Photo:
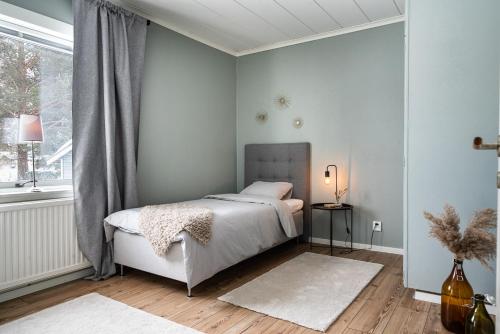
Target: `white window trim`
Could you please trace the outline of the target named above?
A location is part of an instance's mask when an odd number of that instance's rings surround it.
[[[37,186],[45,187],[48,186],[58,186],[56,187],[71,185],[72,183],[72,179],[68,179],[46,180],[40,180],[40,182],[37,178]],[[26,179],[23,180],[7,182],[0,182],[0,194],[3,189],[8,189],[13,188],[20,189],[15,187],[15,183],[20,182],[24,182],[31,181],[31,178],[30,180]],[[23,186],[25,187],[19,187],[22,188],[30,188],[32,185],[32,183],[28,183]]]
[[[15,30],[61,44],[67,46],[72,47],[73,43],[73,26],[69,24],[17,6],[1,1],[0,2],[0,25]]]
[[[69,24],[46,16],[14,5],[0,1],[0,26],[17,31],[63,45],[73,49],[73,26]],[[7,203],[73,197],[72,184],[72,180],[56,180],[52,181],[40,181],[36,183],[42,188],[43,192],[35,193],[30,193],[31,184],[27,184],[22,188],[14,188],[14,182],[0,182],[0,190],[12,189],[12,191],[0,191],[0,203]]]
[[[68,199],[73,198],[73,189],[71,185],[67,185],[65,186],[41,186],[42,192],[30,192],[30,187],[20,188],[9,188],[10,191],[4,192],[0,192],[0,209],[3,204],[36,201],[44,200],[57,199],[63,198]]]

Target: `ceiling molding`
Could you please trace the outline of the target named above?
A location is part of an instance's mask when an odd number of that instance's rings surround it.
[[[296,39],[275,43],[260,47],[252,49],[236,52],[235,56],[239,57],[242,56],[261,52],[285,47],[304,43],[308,42],[332,37],[355,32],[387,25],[405,21],[405,15],[401,15],[395,17],[384,19],[379,20],[351,27],[334,30],[329,32],[321,33],[314,35]]]
[[[332,31],[317,34],[309,36],[270,44],[259,47],[241,51],[232,50],[217,44],[178,27],[157,16],[145,12],[138,7],[130,3],[129,0],[109,0],[112,2],[149,20],[166,28],[204,44],[208,46],[236,57],[252,54],[299,44],[322,39],[346,34],[387,25],[405,21],[405,16],[403,15],[393,17],[379,20],[351,27],[337,29]]]

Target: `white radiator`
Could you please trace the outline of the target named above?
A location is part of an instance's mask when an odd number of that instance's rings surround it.
[[[50,200],[4,204],[0,204],[0,292],[12,289],[89,267],[89,263],[78,248],[76,236],[76,227],[74,221],[72,199],[56,199]]]

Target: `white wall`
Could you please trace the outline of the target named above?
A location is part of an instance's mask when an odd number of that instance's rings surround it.
[[[439,293],[442,283],[451,270],[453,256],[435,240],[428,236],[428,224],[422,215],[422,211],[441,212],[445,202],[455,206],[462,218],[462,228],[476,209],[488,207],[496,208],[496,155],[492,152],[481,152],[472,150],[472,138],[480,135],[490,142],[495,140],[498,132],[499,53],[498,48],[498,36],[500,29],[500,2],[496,0],[469,1],[465,0],[410,0],[408,6],[408,127],[406,131],[408,151],[407,253],[407,279],[410,287]],[[481,267],[477,261],[465,263],[465,271],[475,291],[494,294],[495,288],[495,274]]]

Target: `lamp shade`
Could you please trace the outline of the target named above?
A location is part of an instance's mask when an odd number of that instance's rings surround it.
[[[40,116],[34,115],[30,115],[22,114],[19,118],[19,134],[18,138],[19,142],[43,142],[43,131],[42,124]]]

